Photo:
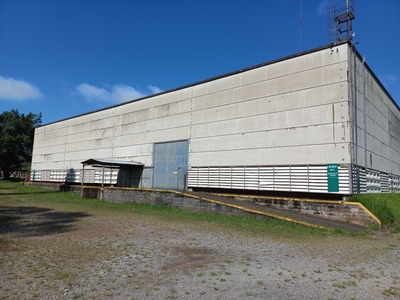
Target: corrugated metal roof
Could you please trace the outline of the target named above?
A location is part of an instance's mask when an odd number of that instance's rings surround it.
[[[144,164],[139,162],[123,161],[114,160],[96,159],[95,159],[92,158],[82,162],[80,162],[84,165],[92,165],[111,166],[117,166],[121,167],[122,166],[126,166],[137,167],[144,166]]]

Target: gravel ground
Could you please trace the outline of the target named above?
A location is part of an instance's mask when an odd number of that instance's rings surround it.
[[[378,236],[352,237],[348,236],[278,237],[270,233],[260,234],[238,231],[208,223],[167,220],[157,217],[95,211],[89,213],[61,212],[36,207],[5,207],[0,203],[2,217],[0,225],[0,299],[400,299],[400,234]]]

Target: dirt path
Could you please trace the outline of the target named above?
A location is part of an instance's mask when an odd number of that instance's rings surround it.
[[[301,238],[280,238],[267,234],[250,234],[219,227],[215,224],[169,220],[156,217],[109,212],[98,210],[81,212],[79,208],[63,211],[51,208],[21,205],[16,207],[0,199],[0,299],[400,299],[400,234],[378,237],[348,237],[344,236]]]

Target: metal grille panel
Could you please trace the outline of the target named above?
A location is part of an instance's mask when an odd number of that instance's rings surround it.
[[[328,192],[327,175],[327,170],[325,165],[320,166],[268,166],[214,167],[192,167],[188,174],[188,187],[222,188],[252,190],[303,192],[311,192],[324,193]],[[340,193],[349,194],[349,172],[347,167],[339,167],[339,187]]]

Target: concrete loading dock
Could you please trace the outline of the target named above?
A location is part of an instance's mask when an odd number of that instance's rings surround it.
[[[351,43],[345,42],[312,50],[162,93],[46,125],[36,129],[32,163],[31,181],[81,183],[82,162],[92,159],[137,162],[143,165],[136,187],[179,190],[196,189],[216,189],[266,192],[313,193],[343,195],[356,193],[400,191],[400,109]],[[101,184],[101,178],[110,178],[107,185],[116,185],[118,176],[106,175],[118,171],[99,168],[86,168],[84,183]]]

